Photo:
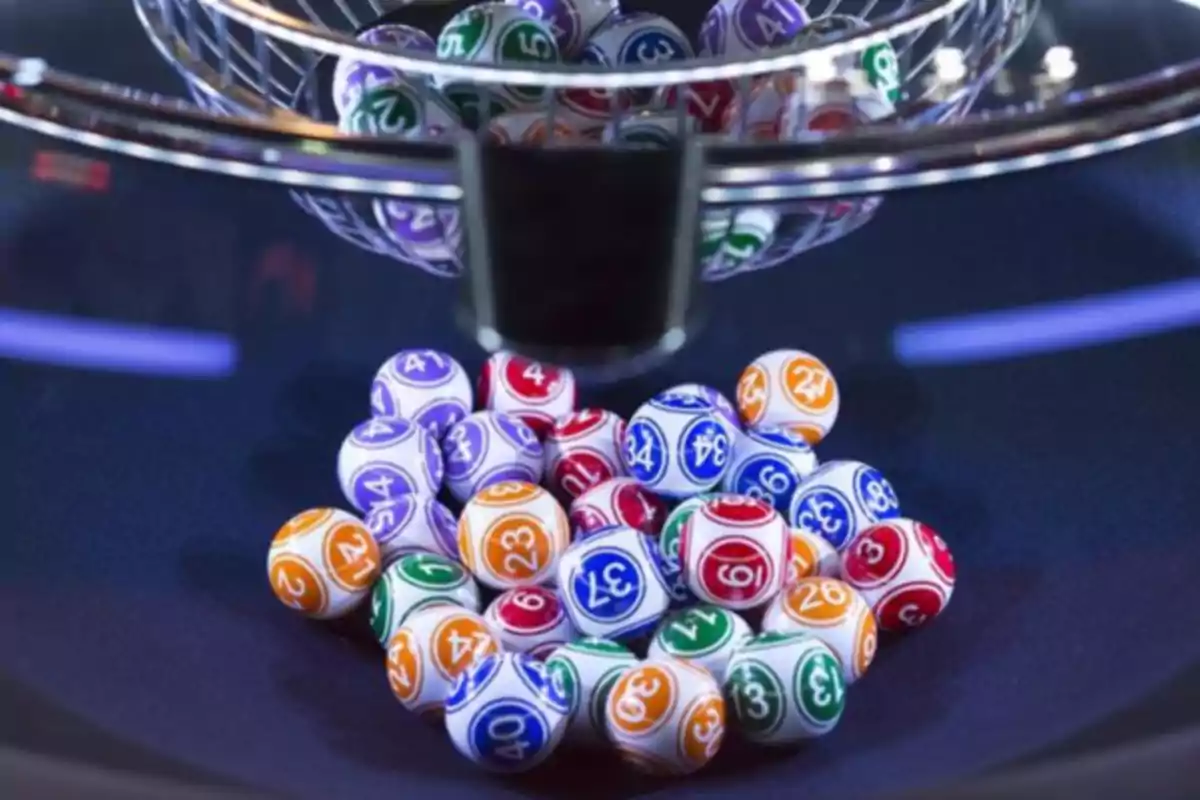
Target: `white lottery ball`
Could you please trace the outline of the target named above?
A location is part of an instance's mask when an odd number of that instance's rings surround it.
[[[788,513],[791,501],[802,481],[816,470],[818,463],[817,456],[805,439],[787,428],[772,426],[760,426],[736,434],[733,458],[723,483],[725,491],[757,498],[766,502],[782,513]]]
[[[803,578],[814,577],[840,577],[841,560],[837,551],[826,539],[803,530],[793,528],[790,534],[791,546],[791,566],[785,583],[790,586]]]
[[[609,693],[621,676],[638,663],[637,657],[628,648],[614,641],[592,637],[585,637],[555,649],[546,662],[547,670],[551,676],[561,687],[563,695],[570,698],[571,708],[566,737],[568,743],[589,746],[607,743],[604,718],[604,711]]]
[[[378,547],[370,533],[360,521],[344,511],[328,508],[316,508],[300,513],[287,522],[273,537],[269,550],[267,566],[268,578],[273,592],[282,603],[293,610],[315,619],[331,619],[346,615],[364,599],[380,572],[380,557]]]
[[[813,577],[802,579],[779,594],[764,613],[762,627],[763,631],[808,633],[826,644],[838,659],[844,681],[848,686],[864,675],[874,658],[878,642],[877,624],[874,615],[862,595],[850,585],[834,578]]]
[[[794,528],[823,538],[838,551],[843,551],[857,535],[872,524],[900,516],[900,505],[895,491],[889,481],[875,468],[857,461],[842,460],[825,463],[805,479],[794,494],[787,512],[788,523]]]
[[[587,63],[618,68],[641,65],[655,65],[664,69],[668,62],[691,59],[694,53],[690,40],[675,24],[665,17],[647,12],[632,12],[615,15],[595,31],[585,45],[581,60]],[[645,105],[653,98],[653,89],[631,91],[632,101],[635,105]]]
[[[385,84],[391,83],[402,77],[400,71],[388,67],[344,57],[338,60],[332,79],[334,105],[339,117],[353,107],[364,92]],[[432,37],[418,28],[400,24],[386,24],[370,28],[356,37],[359,42],[380,46],[403,52],[432,54],[436,47]]]
[[[684,660],[706,669],[719,681],[723,680],[729,662],[737,648],[754,634],[748,623],[734,612],[711,605],[698,605],[670,614],[660,625],[648,648],[648,658],[652,659],[672,657]]]
[[[432,605],[410,615],[388,642],[386,665],[389,685],[396,699],[409,710],[424,715],[436,715],[440,713],[456,678],[477,660],[500,651],[500,642],[480,614],[454,605]]]
[[[741,374],[737,390],[737,402],[740,416],[747,426],[776,425],[789,428],[815,445],[827,435],[835,423],[840,405],[839,390],[833,374],[823,362],[811,354],[800,350],[775,350],[759,356]]]
[[[540,438],[547,434],[556,420],[572,412],[576,403],[576,383],[573,373],[567,369],[530,360],[520,356],[502,352],[492,355],[484,364],[479,381],[479,396],[481,404],[488,409],[514,415],[531,427]]]
[[[472,497],[466,504],[459,518],[458,541],[463,562],[479,581],[490,588],[502,590],[553,582],[559,560],[570,541],[569,524],[564,510],[547,491],[531,483],[515,481],[506,481],[489,486]]]
[[[803,0],[719,0],[706,14],[699,33],[700,53],[706,56],[745,56],[783,46],[793,41],[810,20]]]
[[[450,604],[475,612],[480,611],[480,597],[478,587],[463,567],[456,562],[431,553],[411,553],[401,558],[386,569],[372,591],[370,624],[381,645],[386,647],[398,630],[413,613],[433,605]]]
[[[651,538],[630,527],[614,527],[596,532],[572,544],[563,555],[558,565],[558,585],[572,623],[581,634],[623,641],[632,641],[652,631],[669,608],[671,597],[661,556],[655,543]]]
[[[621,447],[626,423],[619,415],[605,410],[588,408],[579,410],[558,418],[544,440],[545,464],[545,483],[561,498],[576,498],[598,485],[623,474]]]
[[[610,692],[606,709],[606,727],[609,737],[622,759],[644,772],[656,775],[685,775],[699,770],[715,756],[724,740],[726,711],[720,685],[707,670],[674,658],[648,660],[627,671]]]
[[[665,391],[670,394],[697,396],[709,401],[714,407],[721,419],[728,423],[728,427],[731,437],[737,431],[741,430],[741,422],[736,407],[728,398],[715,388],[706,385],[695,383],[687,383],[674,386]]]
[[[521,10],[546,24],[555,38],[560,53],[566,58],[574,58],[594,31],[620,10],[618,0],[509,0],[510,4],[518,6]]]
[[[453,497],[460,502],[465,502],[476,493],[495,483],[512,480],[540,483],[543,473],[544,449],[533,430],[514,416],[493,411],[480,411],[470,415],[450,428],[441,442],[445,465],[445,482]]]
[[[790,564],[790,532],[781,515],[763,501],[737,495],[720,495],[705,503],[685,521],[681,535],[680,552],[684,575],[691,592],[703,601],[727,608],[739,610],[761,607],[782,589]]]
[[[504,773],[523,772],[536,766],[549,757],[563,740],[570,708],[569,700],[549,676],[543,663],[523,654],[499,653],[480,660],[462,674],[446,702],[445,727],[456,749],[463,755],[487,770]]]
[[[552,589],[535,586],[527,586],[508,590],[496,597],[488,607],[485,616],[507,651],[524,653],[543,661],[552,651],[577,637],[567,616],[564,605]]]
[[[438,554],[456,561],[460,560],[457,541],[457,522],[451,511],[432,497],[424,495],[403,495],[393,500],[378,504],[366,515],[364,522],[378,543],[385,567],[405,555],[416,552],[428,552]]]
[[[841,718],[845,704],[846,688],[837,659],[824,643],[806,634],[766,632],[755,637],[741,647],[731,660],[724,686],[732,724],[748,740],[757,744],[780,746],[793,745],[830,733]]]
[[[378,505],[409,494],[433,497],[437,495],[444,477],[443,457],[437,442],[427,430],[406,419],[377,417],[357,425],[344,440],[338,455],[338,476],[343,493],[357,510],[366,513]]]
[[[573,533],[577,538],[605,528],[616,526],[627,526],[650,535],[659,534],[667,515],[667,507],[656,495],[644,488],[633,478],[617,477],[604,482],[588,490],[574,499],[570,506],[569,517]]]
[[[902,518],[879,523],[861,532],[842,555],[842,576],[845,581],[859,591],[870,606],[881,629],[892,631],[903,631],[925,625],[945,610],[952,596],[956,580],[956,570],[951,551],[938,533],[924,523]]]
[[[720,482],[728,470],[733,445],[726,427],[709,401],[691,395],[662,393],[641,406],[630,419],[626,428],[623,456],[627,473],[648,489],[662,496],[680,498],[710,490]]]
[[[376,374],[371,391],[371,406],[373,415],[384,417],[404,417],[427,429],[438,441],[455,424],[465,418],[471,411],[474,400],[470,378],[460,364],[452,357],[444,352],[428,349],[411,349],[399,352],[382,365]]]

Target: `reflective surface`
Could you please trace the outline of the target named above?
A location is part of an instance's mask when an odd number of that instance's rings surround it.
[[[839,376],[845,398],[841,421],[820,457],[859,457],[890,475],[907,510],[937,526],[954,549],[962,579],[946,616],[926,632],[887,644],[868,678],[853,689],[840,730],[798,755],[765,756],[733,748],[695,780],[660,785],[603,764],[572,759],[519,783],[478,774],[389,697],[378,648],[352,626],[315,626],[289,616],[270,596],[262,569],[268,537],[294,510],[339,500],[332,463],[342,434],[367,412],[369,375],[390,352],[413,343],[452,350],[476,371],[483,357],[451,322],[456,285],[346,244],[307,218],[280,189],[95,156],[4,131],[0,239],[0,503],[11,512],[0,540],[0,688],[4,742],[96,763],[303,796],[393,797],[398,790],[435,798],[487,792],[707,795],[791,789],[850,796],[931,786],[1049,753],[1198,722],[1183,702],[1170,703],[1175,715],[1105,726],[1198,664],[1200,540],[1195,537],[1200,335],[1195,136],[1046,172],[894,196],[857,233],[774,268],[736,277],[713,288],[709,328],[670,364],[633,381],[585,390],[585,401],[627,413],[653,390],[681,381],[709,382],[730,392],[740,366],[767,349],[798,344],[824,356]],[[1076,3],[1046,13],[1081,67],[1135,74],[1148,61],[1167,60],[1200,12],[1172,2],[1121,19],[1122,38],[1099,15],[1125,12]],[[162,73],[155,56],[114,60],[140,50],[132,22],[128,49],[99,47],[83,33],[91,22],[57,2],[54,20],[19,22],[20,43],[79,69],[149,82]]]

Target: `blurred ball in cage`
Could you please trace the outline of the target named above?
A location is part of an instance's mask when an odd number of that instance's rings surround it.
[[[604,128],[602,139],[605,143],[647,148],[667,148],[678,142],[682,135],[690,133],[693,127],[693,121],[687,117],[682,118],[675,113],[659,112],[643,112],[623,121],[613,122]]]
[[[569,59],[576,57],[591,34],[620,10],[618,0],[509,0],[510,4],[516,6],[529,15],[544,22],[552,33],[562,56]]]
[[[859,51],[850,53],[835,59],[835,66],[842,75],[853,70],[861,70],[869,83],[890,107],[901,99],[902,76],[897,52],[890,42],[882,42]],[[815,44],[867,29],[869,25],[864,19],[844,14],[832,14],[815,20],[799,34],[797,41],[804,44]]]
[[[499,2],[490,2],[472,6],[456,14],[443,28],[438,36],[436,52],[440,59],[497,64],[550,64],[559,62],[558,46],[548,26],[517,7]],[[461,80],[440,82],[440,87],[469,127],[476,129],[486,121],[508,111],[536,109],[545,100],[545,87],[524,85],[487,85]]]
[[[699,48],[701,56],[721,56],[734,57],[750,55],[791,43],[810,21],[803,0],[720,0],[707,12],[699,33]]]
[[[585,62],[617,67],[652,65],[664,67],[667,62],[688,60],[693,57],[694,52],[688,37],[669,19],[646,11],[614,16],[594,34],[585,47]],[[628,90],[629,102],[638,107],[649,105],[654,97],[655,89]],[[589,57],[588,51],[594,51]]]
[[[363,91],[358,100],[340,120],[339,127],[343,132],[369,136],[384,137],[415,138],[427,136],[436,137],[461,126],[454,110],[447,105],[443,99],[427,87],[415,85],[406,79],[396,79],[391,82]]]
[[[491,121],[487,131],[487,137],[492,143],[506,145],[514,144],[543,145],[550,141],[562,143],[573,141],[579,137],[579,132],[565,120],[555,118],[552,125],[544,111],[531,111],[529,112],[512,112],[503,114]]]
[[[460,262],[462,255],[463,235],[459,207],[452,205],[439,205],[380,199],[375,201],[376,220],[391,240],[397,244],[405,253],[421,260],[435,262]]]
[[[734,82],[728,78],[710,81],[683,85],[683,101],[687,112],[696,122],[699,130],[706,133],[715,133],[719,131],[728,109],[736,96],[736,90]],[[678,101],[679,86],[669,86],[660,90],[658,104],[666,108],[675,108]]]
[[[595,88],[573,88],[559,91],[559,101],[583,135],[589,138],[600,137],[606,124],[613,119],[615,112],[628,110],[631,104],[630,92]],[[610,68],[614,66],[613,57],[609,53],[589,41],[578,59],[580,64],[589,66]]]
[[[332,79],[333,102],[339,117],[353,108],[364,91],[393,82],[403,77],[401,72],[393,68],[349,58],[342,58],[337,62]],[[363,31],[357,38],[359,42],[406,52],[434,53],[436,46],[433,38],[420,29],[408,25],[396,24],[385,24]]]

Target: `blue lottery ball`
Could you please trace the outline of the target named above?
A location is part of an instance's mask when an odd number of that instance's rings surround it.
[[[801,483],[791,500],[786,516],[792,528],[823,538],[838,551],[844,551],[857,535],[875,523],[901,516],[900,503],[894,488],[879,470],[858,461],[833,461],[821,466]]]
[[[709,401],[696,395],[664,391],[639,408],[628,422],[623,442],[623,458],[628,474],[652,492],[671,498],[683,498],[712,489],[723,479],[729,468],[733,449],[729,427]]]
[[[761,426],[738,434],[733,458],[723,484],[724,489],[731,493],[749,496],[767,502],[783,514],[787,513],[794,495],[803,480],[816,470],[818,463],[816,454],[804,438],[788,429],[777,426]]]

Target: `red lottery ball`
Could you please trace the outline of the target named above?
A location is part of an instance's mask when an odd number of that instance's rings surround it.
[[[790,571],[791,551],[790,532],[780,514],[767,502],[742,495],[722,494],[707,501],[687,518],[680,535],[679,558],[687,588],[703,601],[734,610],[745,610],[761,607],[780,592]]]
[[[479,381],[479,396],[486,409],[508,413],[518,417],[529,426],[542,438],[549,432],[555,420],[572,412],[576,402],[576,384],[574,376],[569,369],[548,365],[509,353],[502,352],[492,355],[484,364]]]
[[[571,499],[606,481],[624,474],[621,450],[626,421],[613,412],[589,408],[579,410],[559,419],[547,435],[544,443],[545,463],[545,482],[560,498]]]
[[[871,607],[881,627],[886,630],[901,631],[922,626],[940,614],[948,604],[954,589],[956,574],[952,554],[942,538],[929,526],[911,519],[897,518],[869,527],[857,536],[843,554],[842,567],[843,580],[858,589]]]
[[[586,535],[600,529],[619,525],[633,528],[643,533],[656,535],[660,533],[667,516],[667,508],[658,497],[644,488],[633,478],[619,477],[604,482],[583,493],[570,504],[569,517],[572,530],[577,537]]]
[[[683,97],[688,114],[696,120],[699,130],[706,133],[720,132],[729,107],[736,95],[735,83],[730,79],[718,79],[685,85]],[[662,102],[668,108],[675,108],[678,87],[672,86],[666,88],[662,93]]]
[[[506,650],[528,654],[543,661],[554,649],[575,639],[577,635],[567,616],[565,608],[556,592],[544,587],[531,586],[512,589],[500,594],[489,606],[483,616]]]

